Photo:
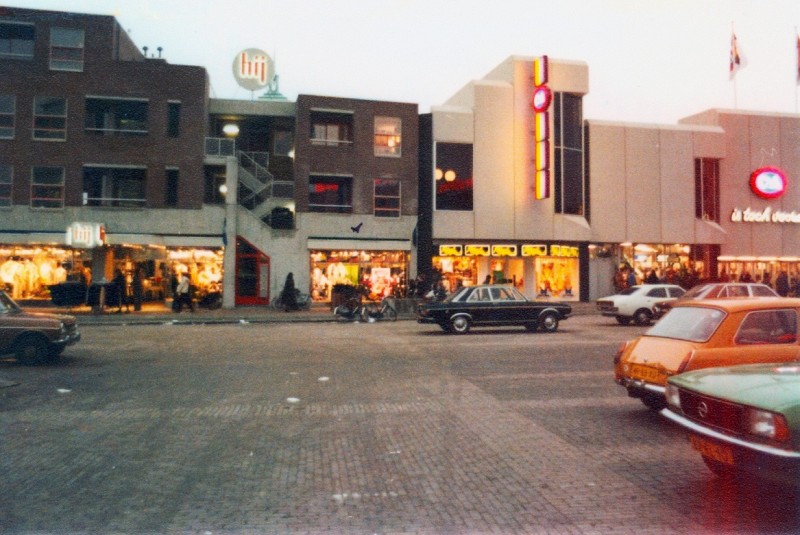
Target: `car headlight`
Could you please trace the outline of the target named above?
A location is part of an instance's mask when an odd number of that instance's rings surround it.
[[[667,402],[669,406],[677,411],[681,411],[681,404],[680,399],[679,388],[676,386],[668,383],[666,387],[665,396]]]
[[[780,442],[785,442],[789,440],[789,429],[785,417],[781,414],[753,408],[749,408],[745,410],[744,419],[745,431],[752,435],[761,437]]]

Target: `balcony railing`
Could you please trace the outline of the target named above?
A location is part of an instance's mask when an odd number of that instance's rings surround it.
[[[223,157],[234,156],[236,155],[235,144],[235,140],[226,138],[221,138],[207,137],[205,140],[205,152],[206,156],[212,156]]]

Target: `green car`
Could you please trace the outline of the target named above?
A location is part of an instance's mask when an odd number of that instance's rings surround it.
[[[716,474],[724,477],[752,475],[764,480],[800,487],[800,360],[786,363],[745,365],[698,370],[670,377],[666,390],[667,408],[661,411],[662,415],[688,429],[691,446],[700,453],[707,466]]]

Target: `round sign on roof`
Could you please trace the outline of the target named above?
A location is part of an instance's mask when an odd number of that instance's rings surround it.
[[[239,85],[244,88],[253,91],[265,88],[271,83],[275,72],[275,68],[273,60],[262,50],[252,48],[241,51],[237,54],[233,62],[233,75]]]
[[[785,193],[788,183],[786,176],[781,169],[773,167],[762,167],[757,169],[751,174],[749,184],[753,193],[759,197],[765,199],[774,199],[779,197]]]

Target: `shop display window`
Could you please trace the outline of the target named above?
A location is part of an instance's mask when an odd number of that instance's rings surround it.
[[[84,251],[66,249],[57,247],[0,245],[0,284],[14,299],[50,299],[49,286],[68,281],[87,281],[90,276],[86,266],[91,264]]]
[[[311,285],[310,294],[315,301],[331,301],[335,286],[342,285],[356,287],[361,285],[364,294],[373,299],[378,299],[386,296],[405,297],[407,293],[408,252],[402,251],[359,251],[328,250],[324,251],[314,251],[310,254],[311,276]]]

